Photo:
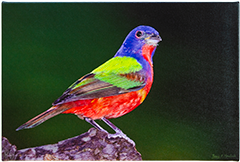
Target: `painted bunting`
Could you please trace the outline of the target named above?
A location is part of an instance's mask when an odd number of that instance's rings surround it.
[[[98,129],[107,132],[93,120],[99,119],[103,120],[108,125],[117,133],[108,135],[109,138],[118,136],[126,139],[134,145],[136,144],[129,138],[118,128],[107,119],[112,118],[116,118],[130,112],[143,102],[150,90],[153,80],[153,63],[152,58],[156,49],[158,42],[162,40],[158,32],[153,28],[149,26],[142,26],[135,27],[127,36],[120,48],[115,55],[115,56],[88,74],[80,78],[74,83],[53,103],[51,108],[25,123],[15,130],[18,130],[32,128],[53,117],[61,113],[71,113],[76,114],[79,118],[83,119]]]

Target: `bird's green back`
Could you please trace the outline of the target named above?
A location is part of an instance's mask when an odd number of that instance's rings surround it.
[[[127,78],[120,75],[120,74],[124,74],[133,73],[140,71],[142,68],[141,64],[134,58],[130,57],[122,56],[124,57],[115,57],[106,62],[91,72],[96,75],[94,76],[95,78],[100,80],[111,84],[120,88],[128,89],[134,87],[140,86],[143,83],[136,81],[130,80]]]

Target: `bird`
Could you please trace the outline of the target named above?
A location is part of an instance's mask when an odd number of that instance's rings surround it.
[[[112,118],[117,118],[130,112],[140,105],[145,99],[151,88],[153,81],[153,56],[157,47],[159,42],[162,41],[158,31],[152,27],[144,25],[140,25],[129,32],[119,49],[113,57],[89,73],[85,75],[72,84],[67,89],[57,100],[52,103],[52,107],[27,122],[16,129],[16,131],[35,127],[47,120],[59,114],[76,114],[79,118],[84,120],[99,130],[107,133],[109,138],[119,137],[124,138],[135,146],[134,140],[132,140],[117,127],[108,120]],[[97,119],[102,120],[115,131],[115,134],[110,134],[95,121]]]

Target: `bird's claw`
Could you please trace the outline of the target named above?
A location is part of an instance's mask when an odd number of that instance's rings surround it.
[[[126,139],[126,140],[134,146],[135,146],[135,142],[132,140],[125,134],[121,131],[119,131],[114,134],[112,134],[108,133],[108,138],[117,138],[117,137]]]

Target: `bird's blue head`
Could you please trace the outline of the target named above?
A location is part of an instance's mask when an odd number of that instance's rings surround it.
[[[119,50],[118,51],[115,56],[132,56],[136,58],[136,54],[140,54],[141,56],[141,50],[144,45],[149,45],[155,47],[159,44],[157,43],[162,40],[157,30],[149,26],[146,26],[142,25],[135,28],[128,34]],[[154,52],[155,51],[153,51],[152,56]]]

